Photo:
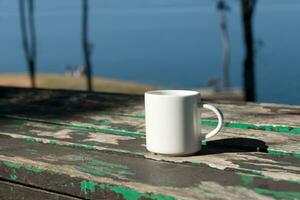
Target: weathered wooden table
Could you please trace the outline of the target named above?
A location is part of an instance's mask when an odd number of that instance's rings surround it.
[[[243,103],[236,105],[225,103],[214,103],[225,113],[225,124],[221,134],[210,141],[203,141],[203,150],[196,155],[188,157],[170,157],[151,154],[145,148],[143,97],[139,96],[98,93],[88,93],[80,92],[0,88],[0,199],[154,199],[293,199],[300,199],[300,106]],[[211,130],[216,124],[213,113],[203,111],[202,127],[204,131]]]

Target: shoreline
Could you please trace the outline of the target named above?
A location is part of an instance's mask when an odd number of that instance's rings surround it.
[[[143,84],[129,81],[112,79],[101,77],[93,77],[93,91],[96,92],[122,93],[125,94],[134,94],[143,95],[146,91],[153,90],[161,89],[159,86]],[[60,74],[36,74],[36,82],[37,88],[42,89],[57,89],[72,90],[87,91],[86,78],[84,77],[79,77],[67,76]],[[205,87],[201,88],[193,88],[190,90],[195,90],[200,92],[203,99],[213,101],[217,100],[228,101],[244,101],[244,95],[242,90],[233,88],[228,91],[216,91],[210,87]],[[6,74],[0,74],[0,86],[20,87],[31,88],[29,76],[24,73],[8,73]]]
[[[112,79],[101,77],[93,77],[93,91],[102,92],[112,92],[132,94],[143,94],[145,91],[157,89],[157,86],[144,84],[128,81]],[[60,89],[81,90],[85,91],[87,86],[86,85],[86,77],[79,77],[67,76],[59,74],[36,74],[36,80],[37,88],[50,89]],[[29,76],[24,73],[7,73],[5,74],[0,74],[0,86],[25,87],[25,88],[30,87],[30,83]]]

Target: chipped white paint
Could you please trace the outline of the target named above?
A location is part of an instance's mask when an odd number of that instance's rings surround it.
[[[60,130],[56,132],[41,131],[39,130],[31,130],[31,132],[37,133],[38,136],[44,136],[51,137],[59,139],[68,139],[73,138],[69,135],[71,131],[72,130],[67,129],[64,129]]]
[[[206,181],[207,182],[202,182],[196,187],[198,188],[207,192],[209,197],[213,199],[217,197],[215,197],[215,192],[218,191],[218,196],[223,196],[220,198],[224,200],[241,199],[247,199],[267,200],[274,199],[269,197],[263,196],[258,194],[253,191],[243,187],[223,186],[218,184],[214,182],[210,182]],[[201,196],[202,192],[198,195]],[[193,192],[195,191],[190,191]]]
[[[238,138],[247,139],[255,139],[262,142],[265,142],[268,147],[273,150],[285,151],[292,153],[300,153],[300,135],[279,134],[279,133],[267,131],[244,129],[240,129],[224,127],[220,134],[213,138],[213,140],[230,139]],[[103,119],[110,120],[111,124],[118,123],[126,123],[130,124],[137,129],[139,133],[144,133],[144,119],[138,119],[134,118],[119,116],[114,116],[102,115],[90,115],[90,117],[99,120]],[[105,127],[114,128],[109,125],[95,125],[91,123],[85,123],[78,121],[73,121],[69,124],[71,124],[89,127],[94,127],[101,128]],[[27,122],[33,126],[39,127],[49,128],[49,126],[45,126],[43,123],[39,123]],[[208,132],[214,127],[202,126],[203,132]]]
[[[30,126],[28,127],[32,126],[30,127],[43,128],[47,128],[45,129],[49,128],[49,125],[48,125],[44,123],[36,122],[28,121],[24,123],[24,126]],[[13,115],[12,117],[14,117]]]
[[[262,104],[248,103],[244,105],[214,104],[221,109],[223,112],[225,116],[224,116],[227,121],[242,123],[247,123],[259,125],[274,125],[283,126],[281,125],[289,126],[300,127],[300,115],[293,114],[297,108],[298,110],[300,106],[275,105],[277,104]],[[272,111],[271,107],[272,108],[276,108],[277,111]]]
[[[142,152],[130,152],[126,150],[121,149],[104,147],[98,146],[84,146],[84,144],[81,144],[56,140],[55,143],[57,145],[64,146],[68,146],[72,147],[74,146],[83,145],[80,147],[84,149],[85,147],[88,149],[93,148],[93,150],[97,150],[101,151],[101,150],[117,152],[122,153],[129,153],[135,155],[143,155]],[[20,139],[29,139],[27,138],[34,139],[38,139],[38,142],[41,143],[48,144],[53,143],[53,140],[48,139],[44,138],[39,138],[29,137],[25,135],[9,133],[0,132],[0,135],[5,135],[13,138]]]
[[[239,168],[239,165],[235,164],[231,161],[229,160],[233,157],[232,154],[227,153],[210,155],[201,156],[197,156],[179,157],[172,157],[160,155],[156,155],[152,153],[145,153],[145,157],[148,158],[156,160],[160,160],[173,162],[180,163],[187,162],[205,164],[213,168],[223,170],[227,168]]]
[[[121,116],[115,115],[103,115],[98,114],[100,115],[88,115],[84,117],[98,121],[102,121],[101,120],[109,122],[115,124],[129,124],[136,127],[144,126],[144,119],[134,118]],[[103,126],[110,126],[110,124],[105,125],[105,122],[104,125],[100,125]],[[91,123],[90,125],[94,125],[93,126],[95,125]]]
[[[281,165],[277,162],[269,159],[265,159],[248,154],[232,153],[226,153],[210,155],[193,156],[185,157],[171,157],[160,155],[155,155],[151,153],[146,153],[145,156],[147,158],[163,161],[167,161],[179,163],[188,162],[203,164],[205,164],[213,168],[224,170],[227,168],[230,169],[239,169],[240,167],[237,163],[243,161],[246,163],[248,162],[249,168],[251,171],[251,165],[256,166],[260,166],[260,172],[266,177],[271,178],[277,180],[289,180],[300,181],[300,167],[293,167],[289,166]],[[288,172],[289,170],[294,170],[298,172],[293,174]],[[288,176],[284,176],[285,173]],[[266,166],[263,165],[266,164]]]
[[[84,141],[89,141],[101,143],[104,143],[117,145],[119,140],[131,140],[136,138],[129,136],[118,135],[106,134],[105,134],[98,132],[91,132],[90,134],[89,132],[88,138],[83,140]]]
[[[280,166],[279,169],[293,170],[300,174],[300,167],[294,166],[290,166],[282,165],[284,166]],[[255,163],[256,166],[268,167],[275,168],[273,167],[278,167],[276,164],[279,164],[275,162],[275,164],[271,164],[261,163]]]
[[[275,179],[276,180],[280,180],[293,181],[300,182],[300,174],[298,173],[299,174],[294,173],[290,173],[287,171],[283,172],[282,170],[277,170],[275,171],[274,169],[270,169],[268,170],[262,171],[262,174],[267,177],[271,177]]]
[[[264,153],[260,153],[256,152],[258,153],[253,154],[255,153],[243,154],[239,154],[238,157],[234,157],[231,159],[235,160],[239,160],[250,161],[259,162],[270,163],[274,164],[278,162],[275,161],[270,159],[262,158],[255,156],[255,154],[261,154],[261,155]]]
[[[44,155],[46,156],[41,156],[41,159],[45,161],[49,161],[54,162],[52,161],[57,161],[57,157],[50,155]]]

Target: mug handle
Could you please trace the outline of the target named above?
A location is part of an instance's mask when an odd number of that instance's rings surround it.
[[[221,129],[222,129],[223,119],[224,119],[223,114],[218,108],[210,104],[201,104],[201,108],[202,107],[209,110],[213,111],[217,116],[218,120],[218,124],[216,128],[207,134],[205,135],[205,139],[207,139],[212,137],[218,134]]]

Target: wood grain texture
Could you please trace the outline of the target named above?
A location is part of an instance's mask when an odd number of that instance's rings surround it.
[[[274,194],[260,194],[259,191],[275,191],[287,194],[284,196],[288,199],[289,195],[299,196],[299,182],[280,180],[273,180],[262,177],[213,168],[205,165],[190,165],[167,162],[156,161],[151,159],[146,160],[142,158],[109,153],[98,151],[90,151],[76,148],[64,147],[58,147],[51,145],[47,145],[40,143],[29,143],[25,141],[17,140],[7,137],[2,137],[0,143],[1,148],[0,163],[0,175],[3,179],[12,180],[26,184],[41,187],[47,189],[74,195],[84,198],[86,197],[101,198],[108,194],[114,197],[118,196],[118,190],[123,197],[130,190],[130,196],[135,195],[157,198],[197,199],[202,198],[211,199],[220,198],[227,193],[229,197],[236,198],[242,194],[245,198],[256,199],[263,199],[268,197],[266,196],[274,197]],[[99,193],[94,190],[99,189]],[[95,186],[99,184],[99,188]],[[113,188],[117,188],[116,192]]]
[[[118,153],[128,156],[137,156],[150,159],[171,162],[197,164],[204,164],[213,168],[243,172],[278,180],[287,180],[300,181],[300,158],[289,156],[280,156],[269,154],[265,152],[258,152],[258,149],[267,149],[266,143],[261,140],[255,139],[255,137],[249,138],[237,137],[233,134],[227,138],[225,137],[210,141],[203,143],[203,148],[197,155],[188,157],[171,157],[155,155],[147,152],[145,148],[145,137],[134,137],[130,135],[118,134],[103,132],[97,132],[86,129],[79,129],[71,127],[36,122],[32,122],[17,120],[0,119],[0,124],[2,128],[0,135],[9,137],[29,142],[48,144],[56,146],[62,146],[89,150],[94,151],[100,151]],[[268,141],[276,143],[278,141],[270,137]],[[294,173],[289,173],[292,168]],[[288,138],[282,141],[286,142]]]
[[[247,148],[252,148],[252,150],[263,151],[267,151],[271,154],[285,154],[292,155],[296,157],[300,157],[300,142],[299,144],[300,135],[294,134],[282,134],[277,132],[258,130],[245,129],[229,128],[225,127],[218,136],[213,138],[212,140],[221,140],[232,138],[234,139],[229,142],[217,143],[224,146],[228,145],[232,147],[244,149]],[[88,130],[91,132],[111,133],[126,137],[145,138],[144,119],[123,116],[103,114],[94,115],[93,113],[88,115],[79,116],[75,119],[68,119],[57,121],[58,120],[32,118],[22,117],[6,116],[6,118],[14,119],[18,119],[23,121],[30,125],[38,122],[49,123],[47,124],[55,125],[54,124],[75,129]],[[208,132],[213,128],[210,126],[202,125],[202,132]],[[97,140],[95,133],[93,138],[91,134],[86,140],[87,141]]]
[[[225,114],[225,127],[219,136],[207,141],[202,141],[202,150],[195,155],[187,157],[171,157],[152,154],[145,150],[145,131],[143,97],[139,96],[103,93],[93,93],[65,91],[0,88],[0,177],[3,183],[0,190],[13,188],[12,183],[17,193],[5,192],[6,197],[10,198],[22,191],[29,194],[36,192],[46,196],[52,192],[54,199],[60,195],[64,195],[68,198],[99,199],[239,199],[243,198],[252,199],[300,199],[300,140],[299,106],[241,103],[237,105],[215,102]],[[207,132],[212,129],[216,122],[212,113],[203,111],[202,128],[203,132]]]

